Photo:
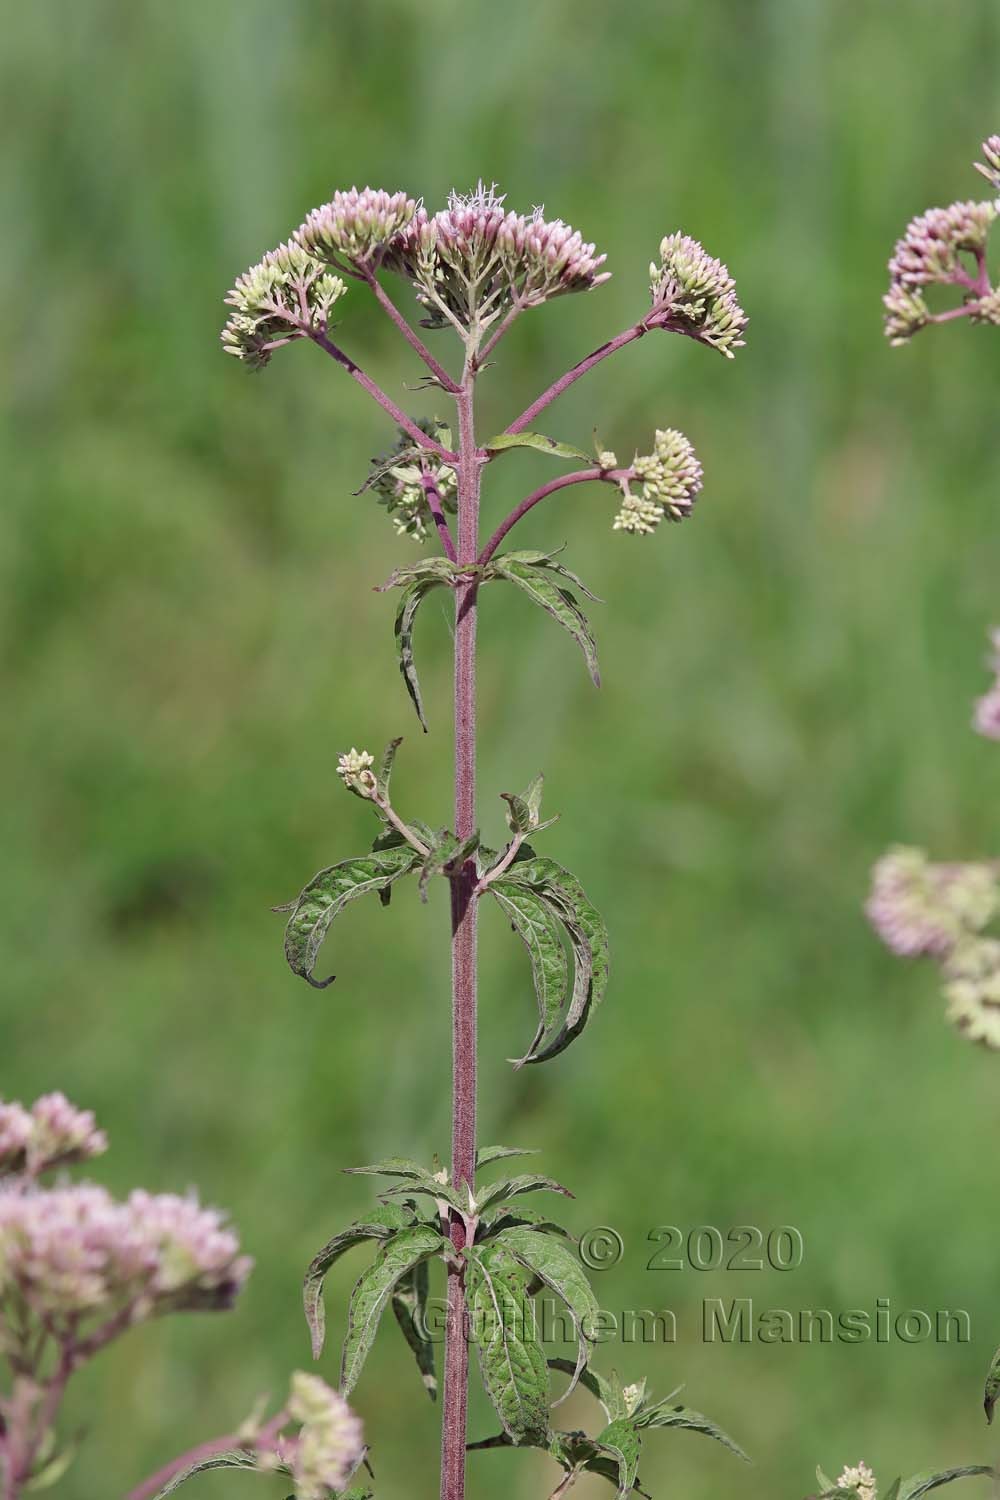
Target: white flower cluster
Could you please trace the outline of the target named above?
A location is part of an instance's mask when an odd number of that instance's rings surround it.
[[[331,306],[346,293],[347,285],[297,243],[290,241],[265,254],[262,260],[240,276],[224,301],[237,310],[228,318],[221,335],[223,349],[254,369],[261,369],[269,362],[274,348],[301,334],[301,324],[306,323],[325,329]]]
[[[374,763],[374,757],[367,751],[359,751],[354,747],[349,751],[338,756],[337,773],[346,788],[367,799],[376,790],[377,780],[371,769]]]
[[[297,1500],[326,1500],[330,1490],[338,1491],[356,1470],[364,1454],[363,1425],[341,1396],[316,1376],[297,1371],[293,1376],[290,1396],[287,1408],[290,1416],[301,1424],[301,1430],[295,1443],[291,1461]]]
[[[877,1500],[877,1487],[875,1477],[872,1471],[862,1460],[855,1466],[845,1467],[836,1482],[839,1489],[853,1490],[859,1500]]]

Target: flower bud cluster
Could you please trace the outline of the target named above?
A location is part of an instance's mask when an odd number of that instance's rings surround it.
[[[514,305],[534,306],[561,294],[591,290],[610,276],[600,269],[607,257],[595,254],[595,246],[560,220],[546,220],[540,207],[527,217],[505,209],[505,197],[481,182],[471,194],[451,193],[446,208],[431,217],[422,209],[387,248],[384,263],[411,282],[433,325],[453,320],[463,329],[487,325]]]
[[[224,351],[237,357],[251,369],[263,369],[270,360],[273,349],[295,337],[300,337],[305,326],[310,325],[325,329],[331,307],[348,289],[339,277],[328,273],[325,267],[299,244],[289,241],[266,254],[262,260],[242,275],[225,298],[226,303],[236,309],[224,326],[221,336]]]
[[[681,233],[675,233],[664,238],[660,246],[660,263],[650,264],[650,285],[654,312],[663,326],[692,337],[716,349],[730,359],[745,342],[742,336],[749,322],[736,297],[735,284],[726,266],[707,254],[699,242]]]
[[[367,187],[360,191],[353,186],[349,191],[336,190],[331,201],[311,211],[294,235],[295,240],[314,258],[334,264],[369,268],[379,264],[383,253],[392,239],[410,224],[420,210],[420,204],[402,192],[391,193]]]
[[[860,1500],[877,1500],[877,1487],[874,1473],[862,1460],[857,1465],[844,1468],[836,1482],[838,1489],[850,1491]]]
[[[976,168],[991,184],[1000,195],[1000,135],[993,135],[984,142],[982,147],[983,161],[975,164]]]
[[[987,937],[967,938],[950,953],[943,966],[948,1019],[970,1040],[994,1049],[1000,1049],[1000,941]]]
[[[876,932],[891,950],[904,957],[928,956],[945,958],[965,939],[981,931],[1000,910],[1000,892],[996,872],[986,865],[974,863],[933,864],[920,849],[897,847],[889,851],[874,867],[872,891],[865,910]]]
[[[457,477],[453,468],[439,462],[425,450],[418,450],[407,433],[402,433],[393,449],[373,461],[372,476],[369,483],[379,502],[391,517],[397,535],[411,537],[420,544],[424,541],[433,522],[426,486],[429,481],[436,491],[445,512],[452,514],[457,510]],[[434,421],[422,420],[416,425],[449,448],[451,440],[450,433]]]
[[[683,434],[673,429],[656,430],[653,453],[647,456],[636,456],[631,467],[632,475],[641,482],[641,494],[635,495],[625,481],[621,507],[613,523],[613,529],[639,534],[651,534],[664,518],[677,522],[688,516],[702,487],[703,471],[691,444]]]
[[[0,1101],[0,1177],[12,1173],[23,1173],[34,1178],[50,1168],[88,1160],[107,1150],[107,1136],[98,1129],[93,1112],[76,1109],[60,1092],[40,1096],[28,1111],[21,1103]]]
[[[299,1435],[295,1441],[291,1464],[298,1500],[326,1500],[330,1490],[339,1491],[358,1467],[365,1451],[362,1424],[341,1396],[315,1375],[296,1372],[292,1379],[291,1393],[287,1406],[290,1416],[302,1425]]]
[[[367,751],[359,751],[352,747],[351,751],[341,754],[338,759],[337,773],[347,789],[353,791],[368,800],[376,789],[377,781],[371,769],[374,763],[374,757]]]
[[[104,1188],[90,1184],[70,1185],[46,1189],[14,1180],[0,1188],[0,1301],[14,1289],[27,1307],[45,1326],[75,1325],[86,1315],[110,1315],[127,1307],[132,1323],[162,1311],[229,1307],[249,1275],[253,1263],[239,1253],[239,1241],[215,1210],[201,1208],[194,1199],[134,1191],[125,1202],[116,1201]]]

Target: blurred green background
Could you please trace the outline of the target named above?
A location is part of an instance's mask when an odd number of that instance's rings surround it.
[[[732,365],[682,339],[647,338],[582,382],[549,414],[548,431],[632,452],[658,423],[683,427],[704,459],[707,486],[693,522],[641,544],[611,533],[609,496],[599,489],[557,497],[521,528],[522,545],[560,545],[593,588],[606,687],[595,695],[572,645],[511,591],[488,592],[482,614],[482,810],[486,834],[500,837],[499,793],[545,768],[550,808],[565,813],[544,848],[578,872],[612,928],[614,985],[587,1039],[554,1064],[514,1076],[503,1062],[528,1040],[534,1008],[523,951],[489,912],[482,942],[482,1137],[544,1147],[544,1165],[578,1192],[572,1224],[617,1226],[626,1255],[595,1281],[604,1307],[673,1307],[677,1345],[605,1351],[605,1360],[711,1413],[754,1454],[754,1470],[689,1434],[649,1441],[642,1474],[654,1494],[801,1496],[819,1459],[832,1471],[862,1455],[883,1477],[994,1456],[979,1404],[981,1377],[1000,1332],[1000,1269],[993,1237],[1000,1064],[948,1030],[933,973],[892,962],[860,915],[872,858],[900,836],[951,856],[997,850],[1000,760],[967,726],[997,603],[998,337],[962,326],[890,352],[879,333],[885,259],[911,213],[982,191],[968,164],[1000,119],[1000,9],[993,0],[875,6],[856,0],[634,0],[625,8],[574,0],[177,3],[41,0],[5,7],[2,272],[6,335],[2,535],[4,782],[2,1093],[26,1099],[56,1086],[97,1110],[114,1146],[95,1174],[114,1187],[198,1188],[231,1212],[258,1267],[239,1311],[138,1330],[81,1378],[64,1425],[90,1434],[61,1496],[115,1495],[180,1448],[231,1426],[308,1357],[298,1283],[311,1252],[369,1201],[369,1186],[338,1171],[389,1150],[429,1157],[447,1138],[447,913],[443,898],[355,906],[335,937],[337,985],[319,995],[287,974],[273,904],[292,895],[318,867],[365,848],[372,824],[332,774],[337,751],[407,733],[395,787],[403,811],[442,823],[449,809],[449,635],[443,608],[427,606],[417,640],[433,733],[421,737],[396,674],[389,603],[369,589],[412,551],[356,486],[391,434],[380,413],[318,350],[294,347],[255,379],[218,353],[222,293],[338,185],[404,186],[436,207],[448,189],[494,178],[523,209],[540,200],[608,251],[611,283],[522,320],[484,384],[482,432],[499,429],[548,380],[643,309],[647,266],[662,234],[681,226],[729,262],[752,320],[749,344]],[[697,1335],[703,1297],[791,1307],[967,1308],[971,1345],[706,1346]],[[436,1495],[437,1415],[388,1327],[356,1397],[375,1447],[380,1497]],[[796,1224],[806,1257],[793,1273],[648,1272],[650,1227]],[[386,321],[357,292],[344,307],[342,342],[415,413],[440,412]],[[559,1476],[542,1455],[489,1453],[474,1459],[469,1495],[536,1500]],[[489,474],[488,521],[552,470],[519,454]],[[331,1277],[331,1379],[354,1260]],[[253,1481],[209,1475],[204,1495],[241,1496]],[[474,1432],[491,1426],[477,1395]]]

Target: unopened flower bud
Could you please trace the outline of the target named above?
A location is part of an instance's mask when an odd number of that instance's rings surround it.
[[[331,201],[311,211],[294,237],[317,260],[345,261],[357,265],[378,265],[382,252],[394,236],[411,223],[419,208],[419,203],[402,192],[390,193],[368,187],[360,191],[354,186],[348,191],[336,191]]]
[[[347,291],[345,282],[330,273],[298,243],[288,242],[271,251],[239,278],[224,300],[236,309],[223,328],[221,336],[224,351],[237,357],[252,369],[261,369],[269,363],[273,348],[290,338],[301,337],[304,323],[325,328],[331,306]]]
[[[888,947],[901,956],[946,956],[965,938],[982,930],[1000,909],[997,876],[989,866],[978,864],[932,864],[920,849],[897,847],[884,856],[874,867],[872,890],[865,910],[875,930]]]
[[[373,756],[367,751],[359,751],[353,747],[350,751],[340,755],[338,759],[337,772],[346,787],[365,797],[370,797],[377,788],[377,779],[370,769],[374,762]]]
[[[618,467],[618,461],[617,456],[612,450],[603,450],[598,453],[597,458],[598,467],[603,471],[607,471],[612,470]]]
[[[968,938],[958,945],[947,958],[944,969],[948,1019],[970,1040],[993,1049],[1000,1049],[1000,942],[991,938]]]
[[[983,143],[982,151],[984,160],[975,164],[977,170],[990,181],[993,187],[1000,193],[1000,135],[993,135]]]
[[[921,291],[912,290],[898,282],[893,282],[883,298],[885,313],[884,332],[891,345],[897,347],[902,345],[927,325],[930,319],[930,311]]]
[[[838,1489],[853,1491],[858,1500],[877,1500],[877,1489],[875,1477],[872,1471],[862,1460],[857,1466],[845,1467],[837,1481]]]
[[[736,297],[735,284],[726,266],[706,253],[698,241],[679,232],[663,238],[660,247],[660,263],[650,265],[651,295],[655,313],[661,315],[665,326],[695,338],[730,358],[745,342],[743,336],[748,320]]]

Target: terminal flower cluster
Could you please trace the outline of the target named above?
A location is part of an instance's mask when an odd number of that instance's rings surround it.
[[[735,283],[726,266],[706,253],[698,241],[681,233],[674,233],[661,240],[659,263],[650,264],[650,286],[654,312],[663,325],[674,331],[686,334],[732,358],[735,350],[746,343],[743,337],[748,320],[736,297]]]
[[[0,1101],[0,1179],[14,1172],[32,1178],[54,1167],[78,1163],[102,1154],[107,1148],[107,1136],[97,1127],[93,1112],[76,1109],[61,1093],[52,1093],[39,1097],[28,1111],[21,1103]]]
[[[889,260],[890,286],[884,298],[885,332],[891,344],[901,345],[927,325],[966,316],[973,321],[1000,325],[1000,289],[992,286],[987,263],[988,240],[998,213],[998,202],[966,200],[941,208],[932,208],[912,219]],[[1000,192],[1000,177],[996,167],[998,137],[991,137],[983,146],[984,161],[975,165]],[[930,286],[943,286],[959,292],[959,303],[935,313],[925,294]]]

